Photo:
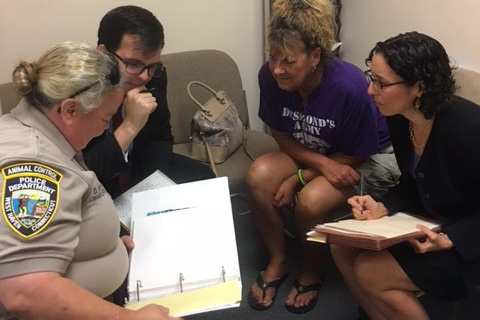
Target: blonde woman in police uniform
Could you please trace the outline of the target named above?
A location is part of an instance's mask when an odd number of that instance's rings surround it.
[[[108,126],[109,120],[123,100],[123,90],[116,64],[111,58],[81,43],[66,42],[49,49],[36,63],[20,62],[13,74],[13,80],[18,92],[25,97],[11,113],[3,116],[0,120],[2,131],[0,138],[1,201],[2,213],[0,220],[0,319],[82,319],[171,319],[166,308],[151,305],[137,311],[126,310],[103,299],[119,287],[127,274],[128,262],[126,249],[119,237],[119,222],[111,199],[92,171],[87,170],[79,153],[92,138],[101,134]]]

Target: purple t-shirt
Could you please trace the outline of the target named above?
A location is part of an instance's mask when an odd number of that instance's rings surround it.
[[[378,110],[372,99],[367,92],[368,84],[361,70],[354,65],[338,59],[333,59],[325,68],[321,83],[309,97],[307,106],[302,107],[300,95],[296,92],[287,92],[279,88],[268,67],[268,63],[264,64],[259,72],[259,81],[261,97],[260,102],[259,117],[271,128],[277,131],[288,132],[304,146],[319,153],[329,155],[336,152],[351,156],[369,156],[376,153],[390,145],[388,130],[385,119]]]

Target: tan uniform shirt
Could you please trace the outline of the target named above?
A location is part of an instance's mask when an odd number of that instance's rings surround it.
[[[101,297],[105,297],[117,289],[125,278],[128,268],[128,258],[126,250],[119,237],[119,222],[115,208],[111,199],[92,171],[88,171],[83,162],[58,130],[41,112],[30,106],[25,99],[10,113],[0,118],[0,142],[1,198],[2,216],[0,220],[0,279],[34,272],[49,271],[57,272],[88,290]]]

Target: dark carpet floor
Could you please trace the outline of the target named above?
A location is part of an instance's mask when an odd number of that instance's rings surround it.
[[[259,271],[264,269],[266,265],[266,252],[252,218],[250,214],[234,214],[234,220],[242,281],[242,301],[240,307],[215,311],[183,317],[187,320],[248,320],[252,319],[271,320],[283,320],[294,319],[303,320],[307,319],[328,320],[354,320],[358,318],[357,304],[347,289],[333,263],[330,256],[327,256],[322,267],[324,271],[324,279],[319,294],[318,304],[312,311],[300,315],[292,314],[285,309],[283,302],[292,286],[295,278],[297,269],[296,240],[286,235],[287,243],[287,253],[289,257],[289,276],[279,289],[276,300],[272,308],[265,311],[257,311],[250,308],[247,302],[247,297],[250,287],[255,280]],[[455,303],[445,303],[431,300],[427,297],[422,297],[422,302],[433,320],[480,320],[480,295],[477,291],[475,296],[470,300],[474,301],[461,302],[455,307]],[[234,213],[245,211],[245,204],[233,202]],[[456,309],[456,317],[452,315]]]
[[[290,258],[289,263],[289,276],[279,289],[276,300],[272,308],[265,311],[257,311],[250,308],[247,302],[247,296],[251,285],[255,280],[259,271],[264,269],[267,264],[265,250],[250,214],[244,215],[234,215],[235,228],[242,280],[242,301],[240,307],[211,312],[185,317],[185,319],[192,320],[209,319],[213,320],[228,319],[234,320],[253,319],[277,320],[284,319],[296,319],[300,320],[307,319],[357,319],[356,304],[341,280],[329,257],[325,262],[325,279],[320,290],[318,303],[315,309],[306,314],[296,315],[289,312],[284,308],[283,302],[292,286],[296,275],[296,240],[287,236],[287,251]]]

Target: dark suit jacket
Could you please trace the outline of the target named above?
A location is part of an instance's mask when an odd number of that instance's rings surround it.
[[[409,136],[409,124],[407,119],[402,116],[387,117],[391,141],[394,148],[398,164],[402,174],[399,185],[389,190],[381,200],[391,212],[403,211],[422,214],[439,219],[443,222],[445,232],[453,242],[455,248],[466,262],[480,257],[480,114],[480,107],[469,101],[456,97],[451,106],[440,112],[436,116],[427,144],[415,171],[415,180],[411,173],[413,157],[413,148]]]
[[[156,88],[152,93],[156,98],[158,105],[154,112],[150,115],[146,124],[133,141],[133,146],[128,156],[128,164],[125,160],[123,153],[112,132],[107,131],[100,136],[92,140],[83,151],[85,162],[89,168],[95,172],[98,178],[104,185],[109,193],[114,197],[118,196],[124,190],[120,188],[118,180],[120,173],[130,171],[130,186],[139,181],[165,164],[169,162],[172,156],[173,137],[171,133],[170,116],[166,98],[167,82],[167,77],[165,72],[164,75],[158,78],[153,78],[147,85],[148,88]]]

